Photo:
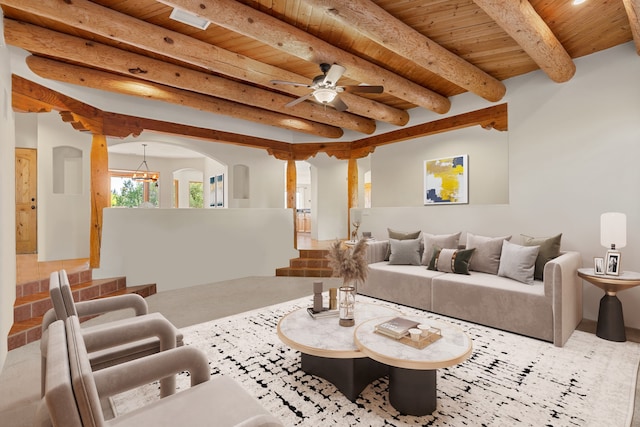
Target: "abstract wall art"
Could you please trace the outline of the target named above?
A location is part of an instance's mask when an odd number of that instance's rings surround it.
[[[468,156],[466,154],[424,161],[424,205],[441,204],[464,204],[468,203]]]

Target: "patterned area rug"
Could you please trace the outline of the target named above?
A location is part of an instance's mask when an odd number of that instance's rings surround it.
[[[548,343],[428,313],[428,317],[450,322],[459,326],[472,338],[474,345],[473,355],[466,362],[454,367],[438,370],[437,388],[438,406],[433,415],[420,417],[401,415],[388,403],[387,378],[375,381],[365,389],[355,403],[350,402],[328,381],[303,373],[299,366],[300,354],[281,343],[276,334],[278,320],[293,309],[311,305],[311,299],[305,298],[197,325],[183,329],[185,343],[201,349],[208,354],[213,375],[225,374],[233,378],[260,401],[263,406],[289,426],[515,426],[629,426],[631,421],[637,371],[640,360],[640,344],[608,342],[588,333],[575,331],[563,349]],[[153,384],[114,397],[113,402],[118,413],[125,413],[157,398],[159,385]],[[358,300],[396,307],[406,314],[426,314],[420,311],[359,296]],[[189,387],[187,374],[180,374],[178,380],[179,388]]]

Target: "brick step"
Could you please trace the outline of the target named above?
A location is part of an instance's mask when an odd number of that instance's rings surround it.
[[[305,267],[303,268],[289,267],[276,268],[276,276],[282,276],[305,277],[331,277],[333,273],[332,269],[328,268],[313,268]]]
[[[290,264],[289,267],[300,268],[329,268],[329,260],[325,258],[296,258],[290,260]]]
[[[299,250],[300,256],[297,258],[289,260],[289,267],[276,268],[276,276],[309,277],[332,277],[332,269],[328,266],[329,262],[326,256],[328,254],[328,250],[320,249],[306,249],[304,250]]]
[[[20,347],[41,338],[41,326],[43,315],[52,306],[48,291],[17,298],[14,308],[23,318],[14,318],[14,323],[9,333],[8,340],[8,351]],[[131,293],[135,293],[145,297],[156,293],[156,285],[154,284],[126,287],[126,278],[120,277],[111,279],[99,279],[72,285],[72,291],[75,301],[83,301]],[[27,309],[32,313],[29,317],[24,318]],[[80,320],[85,321],[88,317]]]

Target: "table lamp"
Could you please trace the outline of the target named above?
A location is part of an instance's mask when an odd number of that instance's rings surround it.
[[[601,245],[609,249],[606,254],[606,273],[617,275],[620,270],[620,252],[617,250],[626,246],[626,217],[625,213],[610,212],[601,214]]]

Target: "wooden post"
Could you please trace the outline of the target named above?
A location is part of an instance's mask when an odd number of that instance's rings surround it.
[[[356,158],[350,158],[348,162],[348,228],[347,226],[348,234],[348,239],[350,239],[351,222],[350,213],[351,208],[355,208],[358,207],[358,167]]]
[[[297,223],[296,195],[297,183],[297,176],[295,160],[289,159],[287,162],[287,179],[286,183],[287,187],[287,208],[292,209],[293,214],[294,246],[297,250],[297,234],[298,230]]]
[[[108,154],[106,136],[94,134],[92,139],[91,160],[91,220],[90,245],[90,268],[96,268],[100,267],[100,257],[101,239],[103,219],[103,209],[110,206],[110,183],[108,165]]]

